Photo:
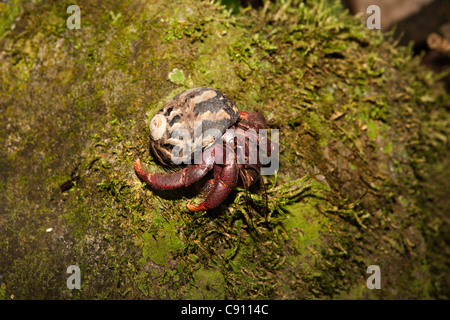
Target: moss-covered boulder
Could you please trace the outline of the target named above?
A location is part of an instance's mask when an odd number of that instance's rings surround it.
[[[67,7],[74,3],[63,1],[10,1],[0,3],[0,292],[1,298],[66,299],[120,298],[204,299],[417,298],[448,297],[448,278],[444,277],[448,260],[448,202],[444,199],[449,190],[447,98],[433,73],[425,70],[408,48],[397,47],[377,30],[368,30],[361,21],[325,1],[287,1],[277,5],[268,1],[262,10],[242,10],[237,16],[214,3],[194,1],[79,1],[81,29],[67,28]],[[200,86],[215,87],[230,96],[241,110],[254,110],[264,113],[271,128],[280,129],[280,166],[277,175],[264,177],[264,182],[247,197],[245,190],[236,189],[222,206],[205,213],[189,213],[185,203],[198,200],[195,189],[153,193],[137,178],[132,164],[138,156],[150,170],[161,170],[149,152],[148,120],[170,97],[186,89]],[[381,290],[369,290],[366,285],[369,265],[379,265],[381,273]],[[67,288],[67,268],[72,265],[80,266],[81,289]]]

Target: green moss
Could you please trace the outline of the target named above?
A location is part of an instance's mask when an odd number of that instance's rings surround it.
[[[14,21],[20,13],[21,9],[20,8],[20,0],[12,0],[5,3],[1,3],[0,6],[0,39],[4,37],[6,33],[11,27]]]
[[[447,98],[430,73],[425,72],[409,48],[394,47],[390,38],[366,29],[362,23],[328,1],[269,3],[261,10],[244,10],[235,15],[214,3],[192,1],[174,3],[132,0],[123,2],[82,3],[82,29],[65,29],[67,14],[59,1],[32,2],[17,12],[18,2],[10,0],[6,17],[2,11],[0,26],[9,26],[0,42],[7,54],[2,61],[1,71],[0,154],[0,200],[6,212],[0,216],[2,257],[0,274],[4,275],[0,297],[84,299],[90,298],[235,299],[386,298],[429,298],[433,288],[442,288],[442,277],[430,276],[432,268],[443,269],[428,258],[441,254],[428,249],[426,240],[442,246],[433,235],[443,220],[444,205],[437,210],[426,199],[436,199],[446,180],[444,176],[449,119],[443,106]],[[221,206],[206,213],[189,213],[185,205],[190,201],[201,201],[195,189],[164,192],[152,191],[137,179],[132,166],[138,156],[150,170],[162,170],[149,153],[148,123],[154,113],[172,96],[190,87],[211,86],[223,91],[243,110],[263,112],[271,128],[280,129],[280,168],[276,176],[264,178],[265,188],[254,188],[248,196],[245,190],[236,188]],[[365,271],[369,264],[379,264],[389,277],[384,292],[366,292]],[[82,290],[69,292],[65,286],[65,269],[72,264],[80,265],[83,273]],[[22,17],[10,31],[13,16]],[[71,189],[60,188],[68,181]]]
[[[145,261],[150,260],[159,265],[167,266],[168,261],[176,252],[182,245],[181,241],[176,235],[174,227],[170,223],[164,222],[159,219],[155,219],[153,222],[152,229],[155,229],[150,233],[146,231],[143,235],[144,242],[143,253],[143,257]]]
[[[308,248],[316,251],[321,249],[324,244],[321,232],[324,227],[324,223],[320,217],[321,216],[309,216],[311,213],[316,214],[314,204],[304,203],[285,207],[291,216],[285,227],[292,233],[293,241],[295,242],[294,246],[299,252],[298,260],[300,261],[309,255]]]
[[[193,284],[187,290],[186,299],[191,299],[195,300],[202,299],[224,299],[225,295],[224,288],[224,281],[223,276],[221,272],[217,270],[206,270],[202,268],[193,273]]]

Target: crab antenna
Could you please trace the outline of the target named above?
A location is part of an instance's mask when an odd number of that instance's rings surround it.
[[[239,170],[239,174],[243,182],[244,187],[246,195],[247,202],[246,200],[247,208],[248,213],[249,211],[249,203],[248,186],[247,187],[248,182],[247,177],[243,174],[243,170]],[[239,166],[241,166],[240,164]]]
[[[270,209],[269,211],[268,202],[268,198],[266,189],[263,177],[261,176],[259,176],[260,181],[263,186],[265,198],[267,213],[268,216]],[[266,218],[267,220],[267,215]]]

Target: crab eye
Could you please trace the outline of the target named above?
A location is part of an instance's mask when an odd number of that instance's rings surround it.
[[[159,140],[163,135],[166,129],[167,123],[166,119],[163,115],[159,114],[156,114],[152,119],[149,126],[151,138],[154,140]]]

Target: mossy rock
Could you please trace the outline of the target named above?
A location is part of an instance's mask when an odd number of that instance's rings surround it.
[[[73,3],[62,1],[12,1],[0,5],[0,143],[0,281],[0,297],[22,299],[147,299],[213,299],[416,298],[449,297],[445,265],[448,260],[448,203],[443,199],[448,189],[448,117],[445,105],[447,97],[433,74],[425,70],[409,48],[398,47],[378,31],[365,28],[364,23],[326,1],[289,1],[281,5],[268,2],[262,10],[243,10],[235,15],[214,3],[194,1],[177,2],[128,0],[119,2],[77,1],[81,11],[81,29],[67,29],[67,7]],[[200,86],[214,87],[226,93],[241,109],[263,112],[272,128],[280,129],[280,167],[277,175],[264,177],[264,187],[256,188],[247,196],[245,190],[236,189],[222,206],[205,213],[189,213],[185,203],[197,200],[195,191],[152,192],[137,178],[132,164],[138,156],[152,170],[160,170],[149,151],[148,119],[171,97],[185,89]],[[366,288],[367,266],[378,265],[381,271],[381,290]],[[67,289],[68,266],[79,265],[81,272],[81,289]]]

